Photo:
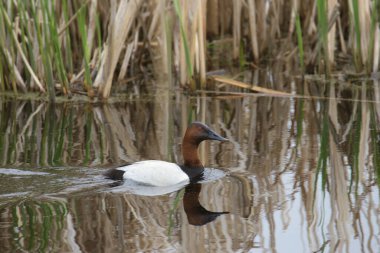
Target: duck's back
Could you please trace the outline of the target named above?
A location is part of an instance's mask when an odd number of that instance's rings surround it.
[[[189,182],[189,177],[177,164],[163,161],[155,160],[147,160],[134,163],[130,165],[118,168],[116,169],[120,171],[124,171],[123,178],[128,180],[132,180],[139,183],[156,186],[164,186],[173,185],[186,182]]]

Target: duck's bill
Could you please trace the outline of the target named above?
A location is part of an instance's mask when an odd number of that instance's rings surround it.
[[[212,131],[209,131],[208,135],[208,139],[212,140],[223,141],[229,141],[229,140],[223,137]]]

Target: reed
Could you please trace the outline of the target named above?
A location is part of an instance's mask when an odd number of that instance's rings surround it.
[[[358,72],[364,67],[367,73],[379,71],[379,50],[380,38],[378,8],[379,0],[354,0],[342,3],[335,0],[308,0],[291,4],[278,0],[270,1],[265,4],[251,0],[230,2],[226,0],[218,0],[207,2],[198,0],[190,2],[178,0],[152,1],[98,1],[64,0],[53,2],[45,0],[24,1],[20,0],[10,1],[0,0],[0,91],[18,93],[37,91],[54,100],[59,94],[68,95],[74,92],[105,98],[110,96],[114,84],[138,76],[150,76],[150,66],[160,70],[160,63],[165,65],[165,73],[178,77],[177,87],[205,88],[206,72],[223,68],[233,59],[237,67],[247,68],[263,65],[274,55],[283,55],[291,48],[298,47],[298,56],[292,53],[288,58],[299,57],[301,73],[305,73],[305,64],[311,67],[319,65],[319,72],[329,75],[333,71],[339,71],[343,65],[333,56],[340,54],[355,59],[349,64],[355,65]],[[212,50],[206,50],[208,45],[215,45],[219,43],[228,48],[215,57]],[[215,64],[207,59],[218,58],[221,64]],[[286,46],[277,47],[278,39]],[[160,71],[156,71],[154,75],[161,75]],[[295,29],[296,37],[291,35]],[[314,56],[319,52],[320,58]]]
[[[362,58],[361,47],[362,49],[361,36],[360,24],[359,13],[359,7],[358,0],[352,0],[353,18],[354,27],[355,31],[355,37],[356,45],[354,54],[355,64],[358,69],[360,69],[362,65]]]
[[[324,65],[323,63],[324,70],[323,72],[328,76],[329,76],[331,71],[330,67],[330,63],[328,45],[328,15],[327,11],[326,2],[325,0],[317,0],[318,23],[318,33],[319,39],[318,37],[319,42],[322,46],[322,50],[321,54],[324,60]]]
[[[379,0],[374,0],[372,6],[373,13],[372,13],[371,17],[370,34],[368,52],[368,60],[366,66],[367,72],[376,71],[378,66],[380,55],[378,54],[380,54],[376,49],[375,45],[377,45],[377,49],[379,47],[380,41],[379,34],[379,30],[378,26],[380,21],[379,18],[378,11],[375,10],[379,9],[380,10]]]
[[[296,30],[298,47],[300,64],[301,66],[301,71],[303,75],[305,70],[304,57],[304,50],[303,41],[302,28],[299,14],[297,14],[296,19]]]
[[[80,34],[82,49],[83,47],[84,62],[85,76],[84,81],[84,85],[87,91],[90,91],[92,82],[90,72],[90,65],[89,67],[90,59],[90,48],[87,42],[87,37],[86,16],[86,10],[85,8],[81,8],[78,14],[78,29]]]
[[[187,33],[184,26],[184,19],[182,13],[182,11],[180,5],[179,0],[174,0],[173,3],[174,1],[175,10],[179,20],[180,25],[181,39],[185,55],[185,59],[187,68],[187,73],[189,76],[191,78],[193,74],[193,69],[190,55],[190,51],[188,43],[188,38]]]

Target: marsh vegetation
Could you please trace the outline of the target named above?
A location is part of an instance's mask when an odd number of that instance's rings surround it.
[[[290,74],[320,74],[330,76],[340,72],[350,76],[368,76],[379,71],[380,40],[378,11],[380,7],[378,0],[346,1],[329,0],[281,1],[228,0],[192,1],[170,0],[140,1],[57,0],[9,1],[1,0],[0,8],[0,91],[17,94],[34,91],[53,100],[56,96],[78,94],[94,97],[108,98],[113,90],[118,93],[132,92],[130,86],[141,88],[141,79],[148,90],[155,89],[155,83],[147,80],[165,80],[168,88],[183,87],[195,90],[206,89],[208,77],[221,70],[230,78],[236,78],[236,73],[243,70],[268,69],[275,61],[283,61],[294,66]]]
[[[380,55],[379,0],[297,0],[293,1],[217,0],[154,0],[150,1],[50,0],[0,0],[0,251],[107,252],[181,251],[192,252],[242,251],[259,250],[277,252],[377,252],[379,245],[380,125],[380,98],[379,59]],[[209,143],[201,148],[202,161],[208,166],[222,171],[224,176],[197,186],[192,198],[200,201],[194,204],[203,211],[228,212],[205,224],[195,224],[186,210],[190,206],[184,201],[190,193],[185,189],[155,197],[141,196],[127,191],[114,193],[114,184],[101,175],[108,168],[146,159],[155,159],[181,163],[180,141],[187,126],[193,120],[202,121],[229,139],[229,143]]]

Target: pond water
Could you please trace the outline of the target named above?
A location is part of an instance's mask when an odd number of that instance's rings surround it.
[[[380,104],[374,101],[378,84],[372,84],[368,93],[365,84],[355,87],[339,84],[315,85],[311,82],[306,84],[303,90],[314,98],[299,98],[260,96],[253,94],[210,96],[200,93],[190,96],[179,91],[169,92],[157,90],[156,95],[108,103],[62,102],[54,105],[36,101],[9,101],[4,98],[0,99],[0,252],[380,252],[380,234],[379,180],[380,172]],[[202,145],[200,155],[209,172],[204,182],[153,194],[142,194],[121,188],[101,175],[109,168],[144,159],[157,159],[181,163],[180,143],[188,122],[195,120],[204,122],[230,141],[225,143],[209,142]],[[290,83],[292,87],[299,87],[299,83]],[[326,95],[332,99],[320,99]]]

